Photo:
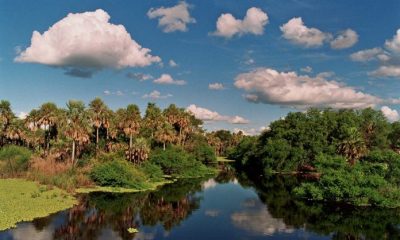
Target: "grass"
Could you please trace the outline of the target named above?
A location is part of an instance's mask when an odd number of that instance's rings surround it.
[[[121,193],[130,193],[147,191],[151,191],[155,190],[160,186],[174,182],[174,180],[165,180],[158,182],[154,182],[148,183],[149,187],[141,189],[129,188],[115,187],[103,186],[99,186],[84,188],[79,188],[75,189],[76,194],[77,193],[83,193],[100,192]]]
[[[0,231],[10,228],[15,227],[18,222],[26,221],[30,221],[36,218],[48,216],[53,213],[61,211],[69,208],[76,204],[77,200],[66,192],[58,188],[52,188],[29,181],[21,179],[0,179]]]
[[[235,160],[228,159],[225,157],[218,156],[217,158],[217,162],[235,162]]]

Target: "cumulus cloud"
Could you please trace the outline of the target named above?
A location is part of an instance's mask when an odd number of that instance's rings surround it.
[[[176,31],[180,31],[184,32],[188,30],[187,24],[194,23],[197,21],[190,16],[189,10],[190,6],[186,2],[182,1],[175,6],[167,8],[165,7],[156,8],[152,8],[147,12],[147,16],[151,19],[158,18],[158,24],[163,30],[163,32],[168,33]]]
[[[173,79],[171,75],[167,74],[163,74],[158,78],[156,79],[152,82],[159,84],[164,84],[181,85],[185,85],[186,83],[186,81],[182,80],[177,80]]]
[[[169,66],[172,67],[177,67],[178,65],[175,61],[171,59],[170,61],[169,59]]]
[[[381,66],[377,69],[371,72],[369,72],[369,75],[375,76],[394,77],[400,77],[400,65],[391,65],[385,66]]]
[[[333,34],[326,32],[324,32],[316,28],[311,27],[307,27],[304,23],[301,17],[296,17],[291,19],[280,27],[284,38],[295,44],[308,48],[315,47],[321,47],[324,43],[329,42],[332,49],[342,49],[351,47],[358,42],[358,35],[355,31],[351,29],[347,29],[339,32],[335,38],[333,38]]]
[[[221,90],[225,89],[224,85],[221,83],[210,83],[208,86],[209,89],[214,90]]]
[[[144,81],[148,80],[153,79],[153,76],[149,74],[139,73],[130,73],[132,72],[126,74],[127,79],[128,78],[140,81]]]
[[[375,48],[367,49],[356,52],[351,54],[350,56],[351,60],[361,62],[365,62],[373,60],[377,60],[379,55],[384,54],[384,50],[382,48],[376,47]]]
[[[192,113],[196,118],[206,121],[225,121],[232,124],[246,124],[250,122],[250,121],[242,117],[238,116],[226,116],[222,115],[215,111],[210,110],[205,108],[199,107],[194,104],[190,104],[186,109],[187,111]]]
[[[301,71],[307,73],[311,73],[313,71],[312,67],[308,66],[305,67],[300,69]]]
[[[329,40],[332,38],[331,34],[323,32],[316,28],[310,28],[305,25],[301,17],[291,19],[286,23],[279,28],[283,33],[283,37],[293,43],[306,47],[317,47],[322,46],[324,42]]]
[[[267,127],[263,126],[264,127],[256,128],[248,128],[244,129],[240,128],[235,128],[234,127],[233,132],[236,133],[242,132],[244,134],[242,135],[251,136],[257,135],[264,131],[268,129]]]
[[[25,119],[28,115],[28,113],[21,111],[22,112],[18,112],[16,116],[20,119]]]
[[[312,77],[305,75],[299,75],[295,72],[279,72],[273,69],[267,68],[260,68],[249,72],[240,74],[235,79],[234,85],[238,88],[242,89],[246,92],[245,97],[248,101],[256,103],[263,103],[300,108],[315,107],[350,108],[362,108],[372,106],[382,102],[382,99],[369,94],[363,93],[341,83],[324,78],[320,76]]]
[[[64,18],[57,22],[42,34],[34,30],[31,40],[31,45],[20,53],[15,59],[16,62],[26,62],[43,64],[55,67],[61,67],[67,70],[67,74],[79,77],[90,77],[93,72],[106,68],[142,67],[147,66],[155,62],[159,62],[162,60],[157,56],[152,56],[149,48],[144,48],[131,38],[123,25],[116,25],[109,22],[110,18],[109,14],[103,10],[99,9],[93,12],[75,13],[70,13]]]
[[[386,40],[385,45],[386,48],[394,52],[400,53],[400,29],[398,29],[392,39],[388,40]]]
[[[358,35],[354,30],[350,29],[347,29],[343,31],[339,33],[339,34],[335,39],[330,42],[331,48],[336,49],[342,49],[351,47],[356,43],[358,42]]]
[[[381,109],[382,112],[388,120],[392,122],[400,120],[399,119],[399,114],[397,110],[392,109],[387,106],[382,106]]]
[[[240,36],[244,34],[248,34],[261,35],[264,33],[264,28],[268,23],[268,17],[267,13],[263,12],[260,8],[253,7],[248,9],[245,16],[243,20],[237,19],[231,14],[229,13],[222,14],[218,19],[216,25],[216,31],[212,35],[228,38],[230,38],[236,35]]]
[[[155,90],[150,93],[143,95],[143,98],[149,98],[153,100],[162,99],[168,98],[174,96],[171,94],[162,95],[159,91]]]
[[[392,39],[386,40],[383,47],[377,47],[369,49],[362,50],[357,52],[350,55],[350,57],[353,61],[366,62],[371,62],[378,65],[374,71],[367,72],[370,76],[379,77],[389,77],[400,78],[400,29],[398,29],[396,33]],[[375,59],[377,61],[371,61]]]

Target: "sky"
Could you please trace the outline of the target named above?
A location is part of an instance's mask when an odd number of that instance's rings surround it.
[[[267,126],[270,122],[285,116],[289,111],[303,111],[309,107],[352,108],[372,107],[381,110],[390,121],[399,120],[400,86],[400,1],[394,0],[379,1],[371,0],[359,1],[339,0],[335,1],[319,0],[270,0],[266,1],[252,0],[203,0],[171,1],[146,0],[124,1],[46,1],[0,0],[0,99],[10,100],[15,113],[21,116],[45,102],[52,101],[62,108],[69,99],[83,100],[86,104],[96,97],[100,97],[114,110],[132,103],[138,105],[144,113],[147,102],[154,102],[163,109],[172,103],[186,109],[205,121],[205,128],[209,130],[223,129],[234,130],[240,129],[250,134],[255,134]]]

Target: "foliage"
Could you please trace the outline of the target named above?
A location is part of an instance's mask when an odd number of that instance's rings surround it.
[[[153,151],[150,157],[149,161],[161,167],[164,173],[176,177],[201,177],[211,172],[206,166],[201,163],[197,161],[189,154],[182,149],[178,147],[170,147],[165,150],[161,149],[157,149]]]
[[[209,145],[202,143],[204,144],[199,144],[194,147],[190,153],[191,153],[196,160],[206,165],[216,163],[217,160],[214,149],[210,146]]]
[[[148,161],[142,163],[139,168],[140,170],[141,171],[146,174],[150,181],[154,182],[158,182],[163,180],[164,179],[164,175],[162,170],[160,166],[155,164]]]
[[[0,231],[4,230],[8,228],[15,227],[16,222],[25,221],[29,221],[39,217],[44,217],[48,215],[71,207],[76,204],[76,200],[65,192],[57,188],[49,188],[45,186],[36,184],[36,183],[19,179],[0,179],[0,207],[1,211],[0,218]]]
[[[13,145],[9,145],[0,149],[0,162],[2,162],[2,166],[3,166],[1,169],[3,174],[10,174],[14,175],[18,173],[20,173],[27,170],[28,168],[28,162],[31,156],[31,152],[28,148]]]
[[[349,165],[343,157],[337,156],[333,156],[319,155],[316,161],[317,170],[322,173],[321,178],[315,182],[307,182],[303,183],[298,187],[294,189],[294,193],[299,196],[309,199],[320,201],[338,201],[350,203],[354,205],[371,205],[385,207],[400,207],[400,190],[396,185],[392,184],[384,178],[384,173],[388,170],[387,166],[380,163],[363,162],[359,162],[354,165]]]
[[[123,187],[141,189],[146,187],[146,175],[138,170],[134,166],[127,162],[123,160],[115,160],[103,163],[98,165],[93,168],[90,174],[91,179],[95,182],[101,186]]]

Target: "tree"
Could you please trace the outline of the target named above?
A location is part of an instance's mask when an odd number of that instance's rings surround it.
[[[96,98],[90,102],[89,107],[89,111],[92,124],[96,131],[96,152],[98,151],[99,133],[99,129],[107,123],[108,114],[109,112],[107,107],[104,103],[100,98]]]
[[[346,138],[339,144],[338,149],[338,153],[339,153],[345,157],[351,165],[354,165],[356,161],[366,153],[367,149],[363,138],[361,134],[358,130],[358,129],[353,127],[348,129]]]
[[[139,109],[137,105],[129,104],[126,109],[121,109],[117,110],[117,116],[119,124],[119,128],[123,131],[125,135],[129,137],[129,159],[133,158],[132,157],[132,153],[133,139],[134,136],[138,135],[140,128],[141,118]]]
[[[163,148],[164,152],[166,148],[166,144],[169,143],[173,142],[175,137],[175,133],[174,129],[170,123],[166,121],[164,121],[164,123],[156,129],[155,136],[155,140],[163,144]]]
[[[129,160],[136,164],[140,163],[148,159],[150,151],[150,149],[146,140],[147,139],[141,138],[136,138],[133,144],[132,149],[132,155],[131,153],[128,157],[128,161]]]
[[[72,141],[71,160],[74,167],[76,163],[75,159],[76,151],[76,147],[84,144],[89,142],[90,138],[89,133],[90,135],[90,118],[88,113],[85,109],[85,106],[83,102],[79,101],[70,100],[67,104],[67,108],[65,113],[66,117],[64,124],[65,131],[64,132],[67,138],[68,138]]]
[[[44,153],[47,154],[49,150],[50,146],[50,140],[52,137],[51,133],[55,133],[57,132],[56,127],[56,125],[60,118],[60,111],[54,103],[48,102],[43,104],[42,104],[38,111],[36,112],[35,113],[37,118],[36,120],[36,124],[37,124],[39,128],[43,128],[44,130]]]
[[[154,134],[157,128],[158,129],[159,128],[162,123],[163,125],[163,118],[161,110],[159,107],[157,107],[155,103],[148,103],[145,114],[144,119],[144,126],[150,133],[151,138],[154,138]]]
[[[9,126],[11,123],[11,122],[15,117],[15,116],[11,109],[11,105],[9,101],[3,100],[1,100],[0,103],[0,131],[1,129],[0,136],[0,146],[4,145],[5,138],[5,134],[6,130]]]

